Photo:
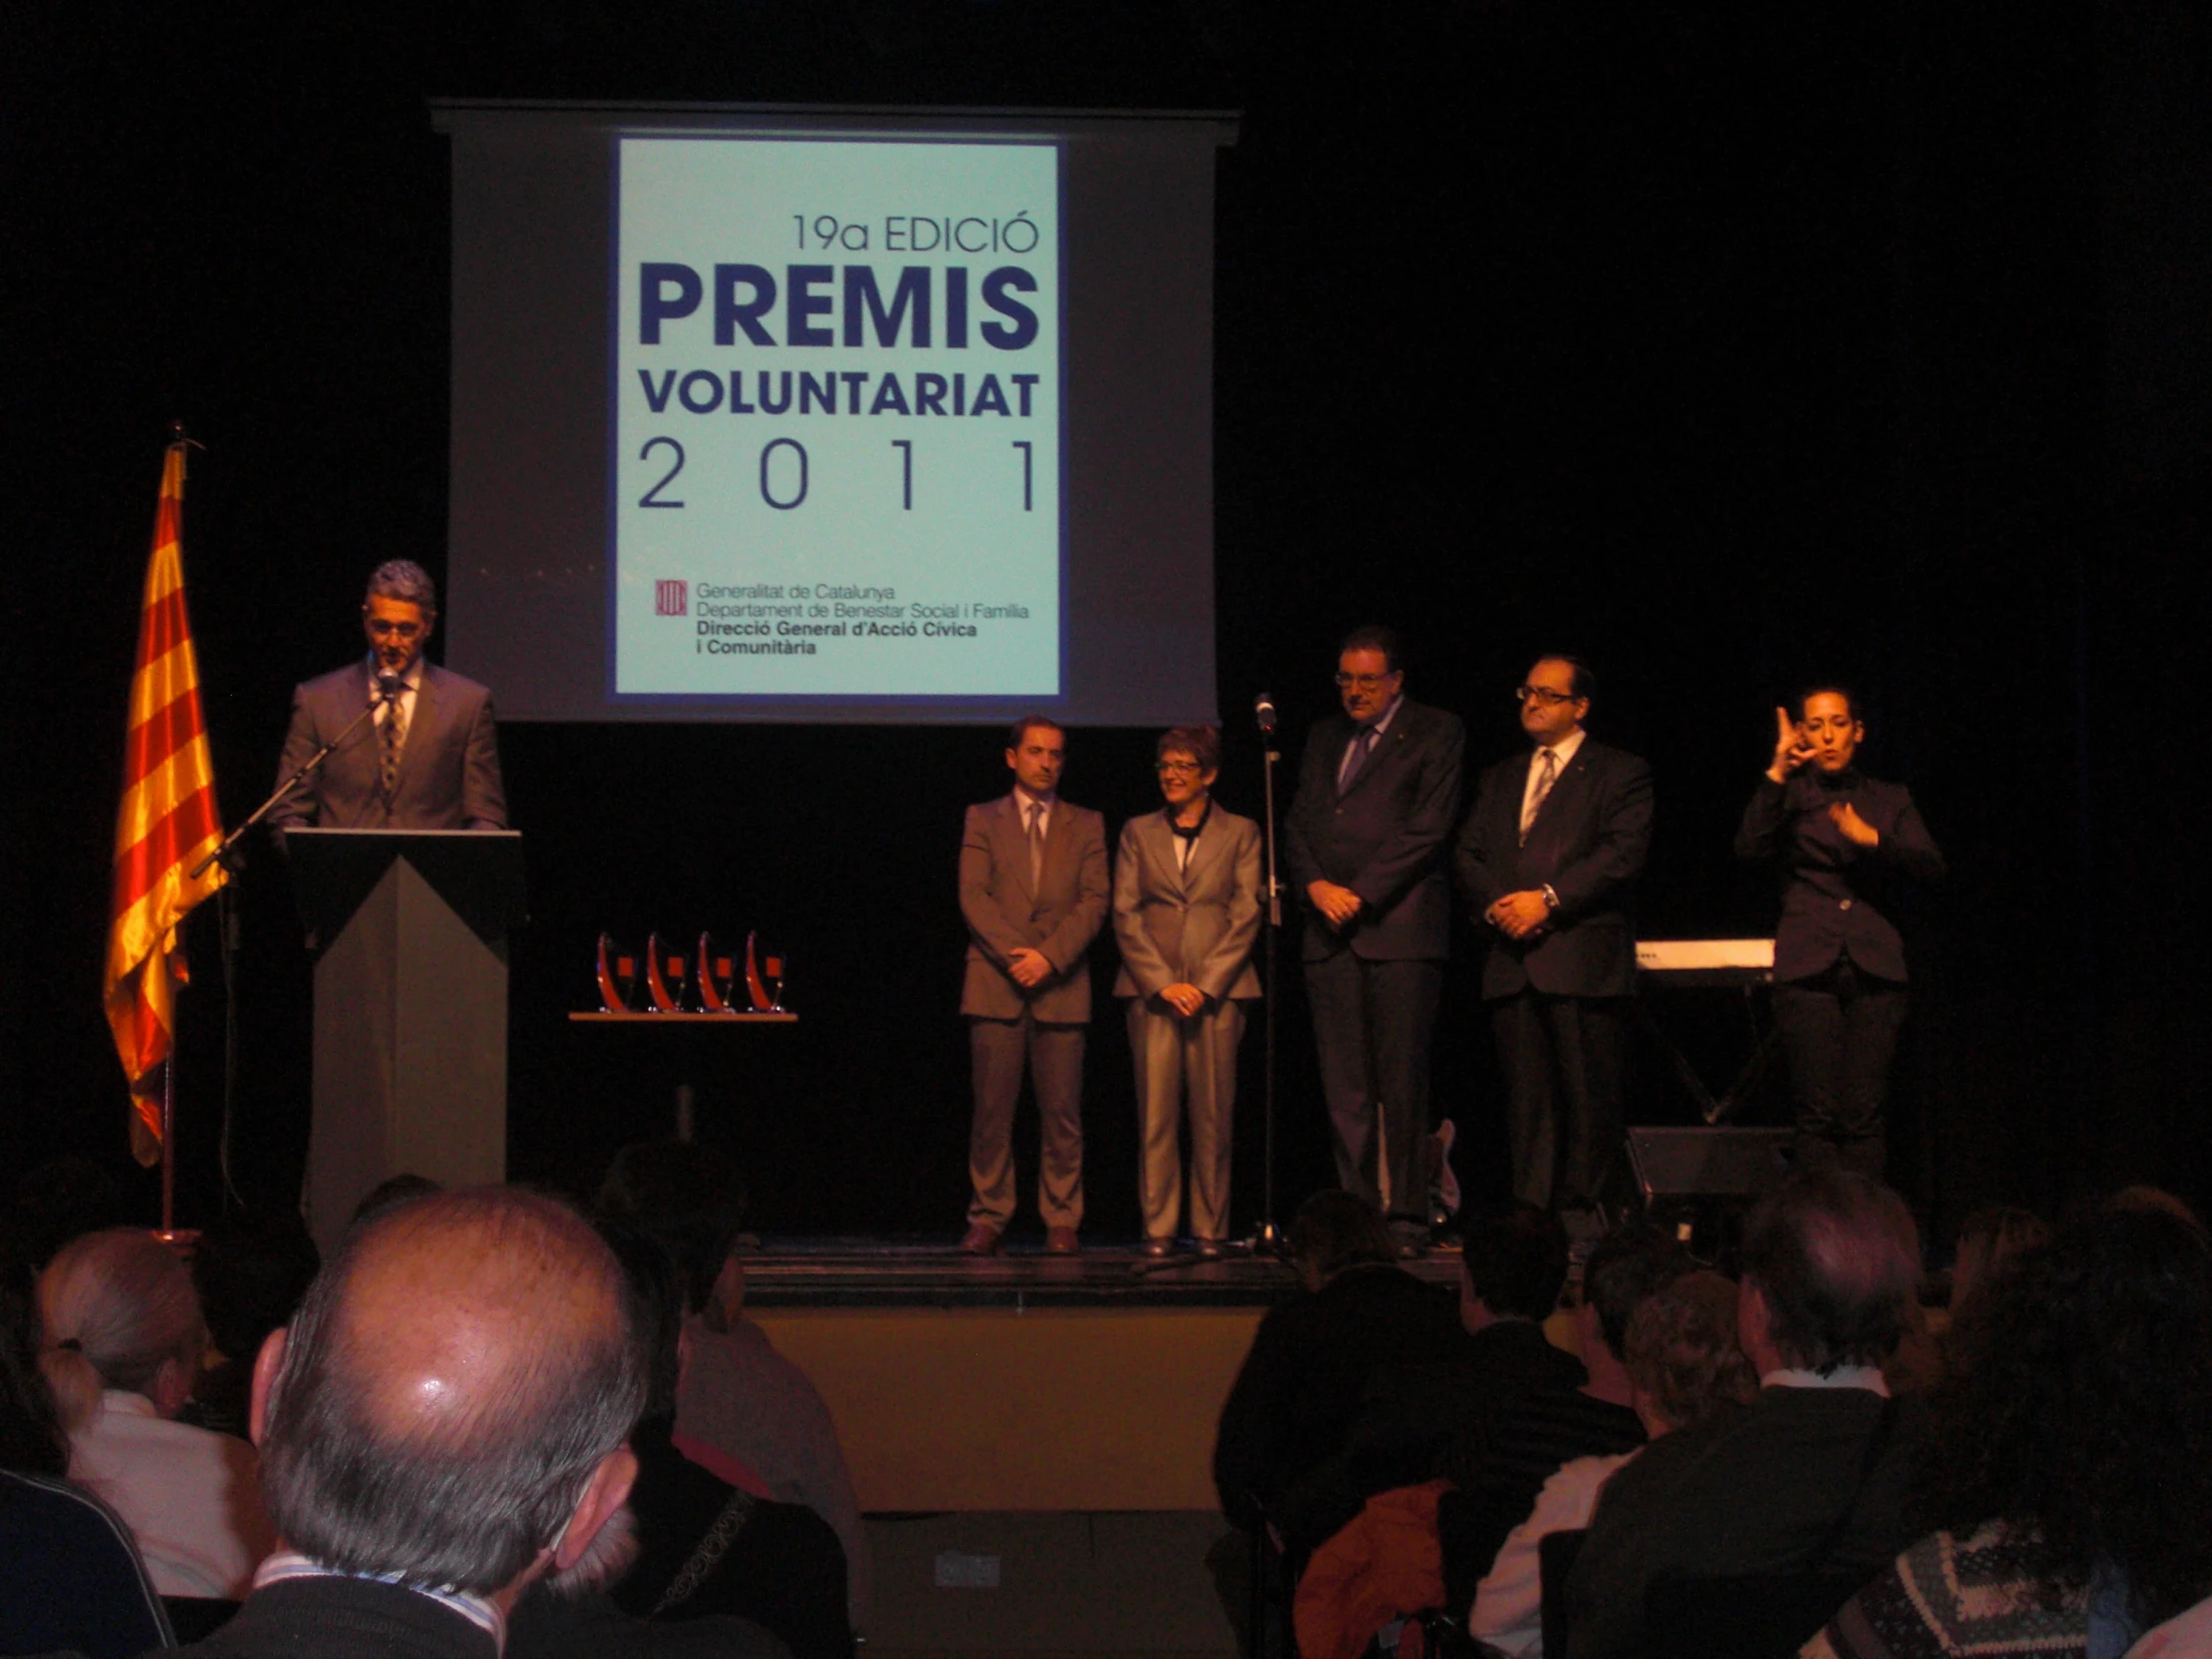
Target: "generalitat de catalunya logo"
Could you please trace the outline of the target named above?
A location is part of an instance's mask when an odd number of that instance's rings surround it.
[[[680,579],[669,580],[665,579],[656,581],[656,615],[664,617],[680,617],[688,614],[688,582]]]

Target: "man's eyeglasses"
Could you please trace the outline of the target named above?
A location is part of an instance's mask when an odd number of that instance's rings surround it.
[[[408,621],[396,622],[383,619],[372,618],[367,621],[367,631],[378,637],[395,637],[403,641],[410,641],[422,634],[422,623]]]
[[[1339,671],[1333,678],[1340,689],[1356,688],[1363,691],[1378,691],[1390,679],[1394,677],[1394,671],[1390,674],[1364,674],[1354,675]]]
[[[1574,694],[1541,687],[1532,686],[1524,684],[1515,688],[1514,695],[1516,701],[1525,704],[1533,701],[1543,707],[1554,707],[1575,700]]]
[[[1197,777],[1202,775],[1204,769],[1195,762],[1187,761],[1163,760],[1157,764],[1156,771],[1162,775],[1171,775],[1187,777]]]

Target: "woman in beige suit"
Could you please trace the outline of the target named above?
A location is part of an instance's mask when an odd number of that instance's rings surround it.
[[[1165,808],[1124,826],[1114,877],[1112,914],[1123,963],[1113,994],[1125,998],[1137,1078],[1141,1129],[1141,1197],[1148,1255],[1169,1253],[1184,1198],[1178,1124],[1186,1096],[1191,1129],[1190,1231],[1201,1256],[1218,1255],[1227,1232],[1237,1052],[1245,1018],[1240,1003],[1262,994],[1250,958],[1260,925],[1261,839],[1257,823],[1219,809],[1210,796],[1220,765],[1220,736],[1212,726],[1186,726],[1165,732],[1157,745],[1158,773]]]

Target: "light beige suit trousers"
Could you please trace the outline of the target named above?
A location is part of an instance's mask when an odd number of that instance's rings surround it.
[[[1141,1149],[1140,1195],[1147,1239],[1172,1239],[1185,1197],[1179,1129],[1187,1100],[1191,1144],[1189,1227],[1194,1239],[1225,1239],[1229,1225],[1232,1132],[1238,1048],[1245,1018],[1239,1002],[1262,991],[1250,959],[1260,924],[1261,849],[1258,825],[1215,807],[1184,864],[1166,812],[1130,821],[1122,832],[1114,878],[1113,920],[1124,963],[1113,990],[1125,999],[1139,1098]],[[1193,984],[1207,995],[1207,1007],[1188,1019],[1175,1015],[1158,994],[1176,982]]]

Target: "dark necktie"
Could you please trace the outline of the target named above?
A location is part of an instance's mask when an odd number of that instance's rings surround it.
[[[1027,834],[1032,889],[1034,891],[1041,881],[1044,840],[1043,825],[1044,810],[1041,804],[1031,802],[1027,807],[1028,820]]]
[[[1373,726],[1362,728],[1348,747],[1348,752],[1340,773],[1339,784],[1340,796],[1347,791],[1363,769],[1379,738],[1379,729]]]

